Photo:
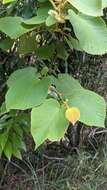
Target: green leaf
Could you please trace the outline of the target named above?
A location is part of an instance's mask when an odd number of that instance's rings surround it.
[[[59,73],[58,78],[55,82],[56,87],[59,93],[60,93],[64,96],[67,97],[71,95],[71,92],[77,89],[81,89],[82,87],[78,81],[69,75],[67,74],[60,74]]]
[[[43,15],[45,16],[36,16],[31,18],[31,19],[23,21],[25,24],[30,25],[36,25],[44,23],[47,17],[48,16]]]
[[[0,116],[6,113],[7,113],[6,106],[5,102],[3,102],[0,108]]]
[[[37,147],[43,143],[46,139],[48,139],[52,141],[56,141],[63,137],[65,132],[66,132],[68,125],[68,123],[64,116],[65,112],[65,108],[60,106],[58,102],[56,100],[52,99],[49,99],[45,101],[45,103],[38,107],[32,109],[31,118],[31,132]]]
[[[2,50],[6,50],[5,51],[10,49],[11,48],[12,48],[14,42],[15,41],[9,38],[7,38],[3,40],[0,42],[0,47]]]
[[[68,0],[71,4],[72,5],[77,9],[80,11],[78,12],[81,12],[87,15],[94,16],[101,16],[103,14],[102,9],[102,0]]]
[[[80,85],[78,81],[74,79],[67,74],[62,74],[60,75],[59,75],[57,80],[55,84],[56,86],[57,91],[64,97],[67,99],[68,99],[68,105],[72,107],[77,107],[80,111],[80,121],[90,126],[104,127],[104,123],[106,112],[106,105],[104,99],[100,96],[92,91],[86,90]]]
[[[46,3],[46,4],[43,5],[45,6],[38,8],[37,12],[37,16],[35,16],[28,20],[23,20],[24,23],[30,25],[36,25],[41,24],[45,22],[48,16],[48,11],[50,10],[51,6],[51,4],[50,3]]]
[[[107,52],[107,28],[104,22],[101,18],[95,17],[91,17],[81,14],[76,14],[74,11],[70,10],[68,12],[70,21],[73,26],[74,30],[76,36],[79,41],[81,48],[88,53],[93,54],[103,54]]]
[[[57,56],[62,59],[66,61],[69,55],[67,52],[67,50],[66,50],[63,42],[60,42],[56,43]]]
[[[45,45],[41,47],[38,48],[36,52],[36,55],[41,59],[47,60],[51,60],[51,59],[53,56],[55,52],[55,48],[54,44],[48,44],[50,45]]]
[[[15,152],[15,149],[21,149],[26,150],[26,147],[23,141],[23,136],[20,136],[18,135],[16,129],[15,131],[16,133],[13,132],[10,137],[11,138],[13,143],[13,148]],[[16,128],[21,126],[15,126]],[[21,128],[22,132],[23,134],[23,131]]]
[[[3,150],[8,140],[8,133],[6,132],[2,134],[0,134],[0,143],[2,150]]]
[[[0,158],[2,154],[2,149],[0,145]]]
[[[8,142],[5,146],[4,151],[3,151],[6,157],[10,160],[12,155],[12,145],[10,141],[8,141]]]
[[[24,68],[26,69],[19,70],[14,73],[13,74],[10,78],[7,83],[9,87],[9,89],[6,95],[6,106],[8,110],[13,109],[20,109],[22,110],[31,108],[39,105],[44,102],[44,101],[47,96],[48,92],[48,88],[50,84],[50,78],[48,77],[46,77],[41,80],[37,79],[37,77],[35,73],[35,69],[31,68]]]
[[[51,8],[52,10],[52,5],[48,0],[48,2],[41,4],[43,5],[39,7],[37,11],[37,16],[45,16],[43,15],[48,16],[48,12]]]
[[[19,159],[22,160],[22,156],[20,150],[16,149],[18,150],[13,150],[12,154],[13,152],[13,156],[14,156]]]
[[[43,76],[47,76],[47,75],[49,71],[48,67],[46,66],[44,66],[41,71],[41,75]]]
[[[57,20],[54,18],[56,17],[54,17],[50,15],[49,15],[46,20],[46,25],[49,27],[57,23]]]
[[[82,48],[80,46],[79,41],[71,36],[67,37],[69,38],[65,37],[65,40],[70,48],[70,49],[74,49],[78,51],[82,51]]]
[[[21,81],[26,79],[29,78],[30,75],[31,80],[36,80],[34,79],[38,80],[37,70],[35,68],[31,67],[26,67],[23,69],[19,69],[12,73],[7,81],[8,88],[9,87],[10,87],[14,85],[14,83],[16,83],[18,79],[18,82],[22,82]]]
[[[3,4],[10,3],[16,0],[3,0]]]
[[[17,50],[20,54],[25,54],[32,53],[36,50],[37,46],[35,39],[35,36],[32,36],[24,35],[20,38],[19,42],[19,46]]]
[[[36,26],[30,26],[23,24],[22,25],[23,19],[20,17],[13,17],[9,16],[11,17],[6,17],[0,18],[0,31],[4,33],[8,36],[13,39],[15,39],[28,32],[33,30]]]
[[[38,2],[42,3],[47,2],[47,0],[38,0]]]
[[[106,104],[103,98],[97,94],[89,90],[81,89],[77,89],[71,93],[72,95],[68,97],[68,104],[72,107],[77,107],[80,111],[80,121],[84,123],[89,126],[104,127],[105,123],[104,125],[106,114]],[[72,89],[71,90],[72,92]]]

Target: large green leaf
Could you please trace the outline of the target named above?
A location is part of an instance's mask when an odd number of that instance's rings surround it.
[[[81,89],[82,88],[79,82],[75,79],[69,75],[67,74],[60,74],[59,73],[58,78],[55,82],[56,87],[59,93],[60,93],[64,96],[67,97],[71,95],[71,92],[77,89]]]
[[[104,22],[101,18],[97,17],[91,17],[81,14],[76,14],[74,11],[70,10],[68,12],[70,21],[73,26],[75,34],[79,41],[81,48],[87,52],[87,53],[94,54],[103,54],[107,52],[107,28]]]
[[[102,14],[102,0],[68,0],[73,6],[81,12],[87,15],[94,16],[101,16]]]
[[[13,74],[10,78],[7,83],[9,87],[9,89],[6,95],[6,104],[7,110],[12,109],[20,109],[22,110],[31,108],[39,105],[44,102],[45,99],[48,93],[48,88],[50,84],[50,79],[47,77],[46,77],[41,80],[38,79],[35,73],[35,69],[31,68],[24,68],[26,69],[19,70],[14,73]]]
[[[77,107],[80,111],[80,121],[86,124],[86,125],[100,127],[104,127],[105,123],[104,125],[106,114],[106,106],[105,102],[103,98],[97,94],[89,90],[81,89],[82,90],[78,89],[72,93],[71,97],[68,97],[70,107]]]
[[[25,33],[26,33],[34,29],[36,27],[34,26],[30,26],[23,24],[22,25],[23,19],[20,17],[14,17],[8,16],[10,17],[6,17],[0,18],[0,31],[4,33],[8,36],[13,39],[15,39],[19,37]]]
[[[80,111],[80,116],[81,114],[80,121],[90,126],[104,127],[104,123],[106,112],[106,106],[105,102],[103,98],[97,94],[89,90],[86,90],[79,84],[80,83],[68,75],[66,74],[61,74],[60,76],[59,74],[58,81],[57,79],[55,83],[57,89],[60,94],[67,99],[68,99],[68,102],[69,106],[73,107],[77,107]]]
[[[68,124],[67,120],[66,120],[64,115],[65,113],[65,108],[60,106],[60,105],[56,100],[52,99],[47,99],[49,100],[46,100],[44,104],[43,104],[38,107],[32,109],[31,118],[31,132],[37,147],[44,142],[44,140],[48,139],[52,141],[54,141],[58,140],[63,137],[66,130],[67,130]]]
[[[8,87],[12,87],[14,84],[15,83],[16,83],[18,79],[18,82],[22,82],[21,81],[26,79],[29,78],[30,75],[30,80],[36,80],[34,79],[38,80],[37,70],[35,68],[31,67],[26,67],[23,69],[19,69],[12,73],[7,81],[7,83]]]

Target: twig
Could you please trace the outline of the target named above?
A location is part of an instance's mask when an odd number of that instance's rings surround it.
[[[62,160],[63,162],[64,158],[54,157],[50,157],[44,154],[43,153],[43,157],[49,160],[57,160],[61,161]]]

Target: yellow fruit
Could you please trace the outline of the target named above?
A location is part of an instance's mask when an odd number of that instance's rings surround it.
[[[65,113],[65,116],[69,122],[70,122],[74,125],[79,119],[80,117],[80,113],[79,109],[75,107],[70,107],[72,108],[68,108]]]

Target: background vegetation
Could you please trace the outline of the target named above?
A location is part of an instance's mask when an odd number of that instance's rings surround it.
[[[107,133],[106,127],[103,129],[99,129],[94,127],[88,128],[85,124],[78,122],[74,127],[70,125],[64,137],[60,140],[56,142],[52,142],[47,139],[38,149],[34,150],[35,145],[30,132],[30,114],[29,110],[25,111],[16,111],[12,110],[11,112],[5,114],[5,105],[3,104],[7,90],[6,82],[9,77],[14,71],[30,66],[36,67],[37,70],[43,74],[47,73],[55,75],[59,73],[68,73],[75,78],[79,80],[82,86],[99,94],[107,100],[107,61],[106,54],[103,56],[89,55],[83,51],[71,50],[66,48],[67,46],[63,49],[62,43],[57,50],[57,56],[52,59],[50,65],[50,55],[52,50],[46,53],[48,49],[42,53],[42,60],[41,58],[41,54],[37,53],[39,57],[31,50],[37,47],[31,46],[34,38],[30,38],[29,34],[22,37],[20,43],[18,41],[10,40],[2,31],[0,34],[0,103],[1,107],[0,124],[0,141],[2,145],[5,143],[4,139],[6,139],[5,132],[5,127],[9,128],[8,139],[8,146],[10,141],[14,144],[16,149],[21,151],[15,151],[11,159],[11,147],[6,149],[5,150],[1,157],[0,164],[0,186],[1,190],[5,189],[24,190],[31,190],[35,189],[40,190],[106,190],[107,188]],[[16,1],[11,4],[3,4],[1,1],[0,10],[0,17],[9,16],[19,16],[25,19],[28,19],[36,15],[36,2],[33,0],[20,1]],[[45,40],[53,42],[58,39],[61,43],[64,36],[59,33],[57,33],[53,36],[45,30],[42,34],[41,31],[36,37],[40,44],[43,45]],[[106,23],[106,9],[104,18]],[[67,27],[69,28],[70,23],[67,23]],[[30,40],[30,47],[28,44],[29,38]],[[6,160],[8,156],[9,160]],[[73,30],[72,32],[74,36]]]

